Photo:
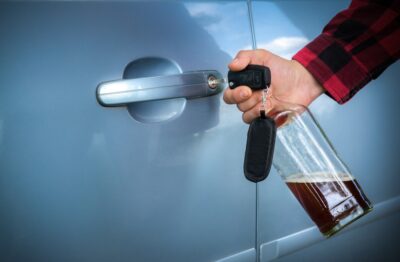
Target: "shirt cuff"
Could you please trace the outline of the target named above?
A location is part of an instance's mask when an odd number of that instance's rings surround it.
[[[361,64],[357,61],[353,55],[349,52],[337,41],[332,37],[326,34],[321,34],[292,57],[297,61],[304,66],[325,89],[327,94],[328,95],[340,104],[343,104],[349,100],[364,86],[371,80],[371,78]]]

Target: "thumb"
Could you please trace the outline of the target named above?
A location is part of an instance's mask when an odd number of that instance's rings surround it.
[[[228,66],[232,71],[238,71],[242,70],[250,64],[251,58],[251,51],[240,51],[237,55],[235,59],[234,58]]]

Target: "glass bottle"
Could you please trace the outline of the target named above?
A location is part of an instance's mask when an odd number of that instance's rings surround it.
[[[275,145],[275,151],[273,159],[273,165],[294,195],[318,227],[322,234],[328,237],[336,233],[344,227],[372,210],[372,204],[365,195],[359,184],[338,155],[327,137],[309,110],[303,106],[283,102],[273,96],[269,96],[272,109],[268,112],[268,116],[274,119],[277,125],[277,135]]]

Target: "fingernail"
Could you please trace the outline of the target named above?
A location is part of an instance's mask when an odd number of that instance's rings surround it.
[[[240,92],[240,97],[242,98],[246,98],[248,96],[248,92],[244,91]]]
[[[240,61],[238,60],[240,59],[236,58],[231,62],[234,63],[238,63]]]

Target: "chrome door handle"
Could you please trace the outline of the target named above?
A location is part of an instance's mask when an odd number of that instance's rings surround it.
[[[118,80],[100,83],[97,88],[97,98],[100,104],[104,106],[122,106],[130,103],[157,100],[176,98],[185,98],[190,99],[214,95],[220,93],[224,87],[224,80],[222,76],[218,71],[212,70],[205,70],[203,71],[196,71],[173,75],[150,77]]]

